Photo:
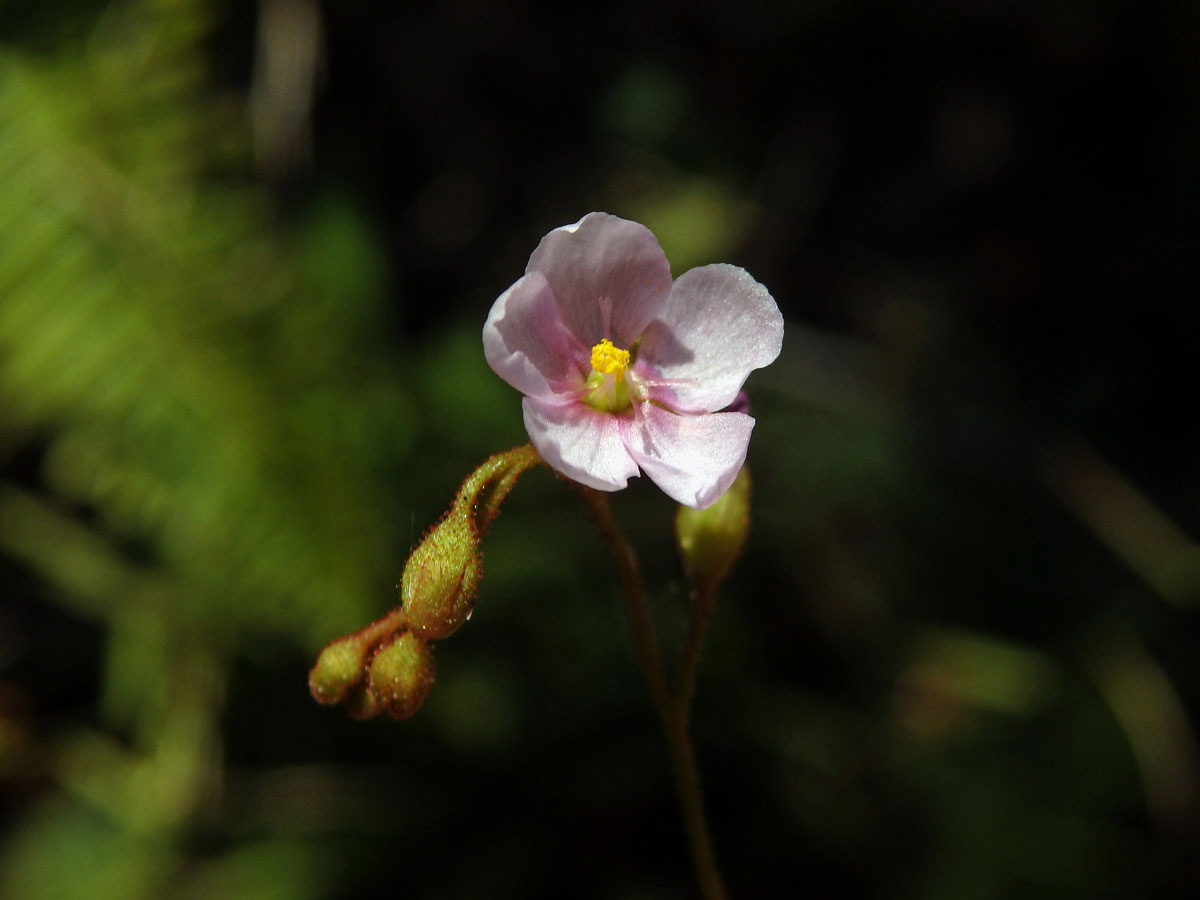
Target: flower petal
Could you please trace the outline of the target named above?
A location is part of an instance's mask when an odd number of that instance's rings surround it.
[[[486,359],[493,370],[516,389],[527,395],[548,400],[558,395],[581,387],[585,376],[578,360],[587,358],[587,350],[574,339],[562,323],[554,296],[542,273],[535,272],[523,276],[494,302],[483,329],[483,342]]]
[[[607,337],[623,348],[628,349],[665,305],[672,284],[668,261],[653,234],[645,226],[604,213],[592,212],[573,225],[560,227],[546,235],[530,258],[526,273],[539,272],[545,276],[557,301],[563,322],[582,343],[590,347]]]
[[[532,442],[544,460],[555,470],[571,479],[599,490],[614,491],[625,487],[629,477],[638,476],[638,468],[622,440],[619,417],[595,410],[581,403],[554,404],[527,397],[523,401],[524,422]]]
[[[732,403],[750,372],[774,362],[782,347],[783,317],[767,289],[741,268],[723,263],[693,268],[675,281],[665,308],[647,328],[639,352],[639,363],[668,383],[671,396],[662,398],[681,411],[704,412],[719,410]]]
[[[649,403],[643,403],[635,419],[622,419],[622,436],[631,455],[648,477],[667,494],[681,504],[699,509],[705,508],[719,498],[734,480],[744,461],[755,419],[743,413],[716,413],[696,416],[675,414]]]

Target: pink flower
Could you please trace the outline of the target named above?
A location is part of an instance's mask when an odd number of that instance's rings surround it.
[[[495,301],[483,330],[484,353],[493,370],[523,394],[524,421],[533,445],[550,466],[572,480],[604,491],[618,490],[641,470],[669,496],[688,507],[705,508],[729,487],[743,464],[754,420],[742,411],[721,411],[733,404],[750,372],[773,362],[781,351],[783,316],[768,291],[741,268],[720,263],[691,269],[673,283],[667,259],[653,234],[641,224],[596,212],[547,234],[531,256],[524,275]]]

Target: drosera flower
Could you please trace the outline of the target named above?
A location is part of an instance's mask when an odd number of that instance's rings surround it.
[[[774,362],[781,349],[784,319],[769,292],[743,269],[723,263],[693,268],[672,282],[668,260],[653,234],[644,225],[595,211],[546,235],[530,258],[524,275],[495,301],[483,330],[484,353],[493,370],[524,395],[523,414],[530,439],[547,464],[566,477],[599,490],[618,491],[640,470],[677,502],[702,510],[729,488],[744,462],[754,419],[745,413],[740,391],[750,372]]]

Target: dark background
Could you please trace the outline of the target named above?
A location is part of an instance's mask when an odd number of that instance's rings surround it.
[[[1197,744],[1200,457],[1192,392],[1197,384],[1200,12],[1193,3],[1048,2],[556,4],[151,0],[60,5],[10,1],[0,6],[0,580],[0,895],[25,898],[695,897],[664,750],[630,650],[616,579],[575,495],[543,470],[526,475],[489,536],[477,614],[438,650],[438,682],[414,720],[355,722],[308,699],[305,675],[321,645],[387,611],[406,554],[479,461],[524,440],[517,395],[486,368],[478,336],[488,310],[546,232],[597,208],[646,223],[659,237],[676,272],[718,260],[743,266],[770,289],[788,320],[782,357],[747,383],[758,424],[748,457],[756,488],[750,545],[721,595],[701,675],[694,727],[718,857],[733,897],[1193,897],[1200,887],[1200,755]],[[612,500],[641,553],[665,649],[677,647],[687,590],[671,539],[672,505],[643,478]]]

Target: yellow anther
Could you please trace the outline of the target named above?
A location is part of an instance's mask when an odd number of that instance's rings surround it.
[[[592,348],[591,357],[591,365],[594,371],[603,375],[614,374],[618,380],[622,379],[630,360],[630,351],[616,347],[609,339],[603,339]]]

